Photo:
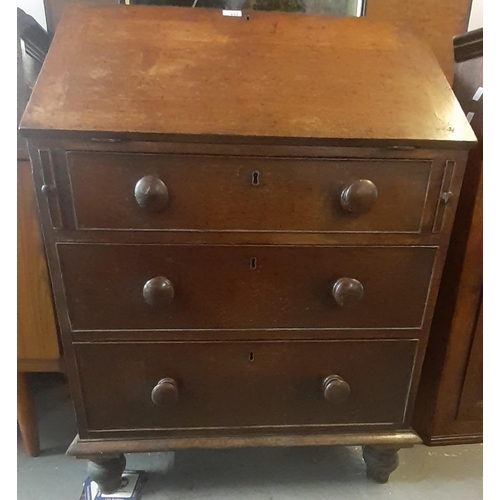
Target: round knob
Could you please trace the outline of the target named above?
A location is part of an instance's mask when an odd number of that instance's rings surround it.
[[[166,277],[155,277],[146,282],[143,288],[143,297],[148,304],[154,307],[165,306],[171,303],[174,297],[174,288],[171,282]]]
[[[341,278],[335,282],[332,288],[332,294],[337,304],[341,307],[349,307],[355,305],[363,298],[364,292],[364,288],[360,281],[352,278]]]
[[[135,184],[134,195],[138,205],[147,210],[152,211],[161,211],[167,205],[169,198],[168,190],[162,179],[149,175],[142,178]]]
[[[324,379],[323,384],[323,391],[325,399],[330,403],[335,404],[339,404],[345,402],[348,398],[350,394],[350,387],[348,383],[341,377],[337,375],[331,375]]]
[[[358,214],[368,212],[374,205],[378,195],[377,189],[375,185],[371,180],[361,179],[356,181],[342,191],[341,196],[341,206],[346,211]]]
[[[178,389],[177,384],[175,380],[171,378],[162,378],[153,389],[151,395],[152,400],[155,405],[162,406],[169,406],[173,405],[177,402],[178,396]]]

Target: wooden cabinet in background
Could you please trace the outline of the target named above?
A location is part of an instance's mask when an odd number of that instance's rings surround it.
[[[483,212],[482,208],[483,118],[482,108],[483,64],[483,29],[454,38],[456,67],[453,89],[464,111],[468,116],[480,143],[470,152],[437,303],[414,416],[414,427],[428,445],[469,443],[482,441],[483,396],[482,391],[482,339],[483,335],[482,318],[483,314],[482,295],[483,267],[482,256]]]
[[[25,449],[30,456],[37,456],[39,451],[39,444],[35,414],[29,393],[28,372],[61,372],[60,354],[51,288],[40,229],[36,203],[35,191],[29,159],[18,159],[17,166],[17,316],[18,421]]]
[[[59,371],[59,350],[53,306],[51,289],[40,229],[36,204],[35,191],[29,160],[18,160],[17,180],[18,184],[17,191],[18,223],[17,246],[18,269],[17,273],[18,287],[18,312],[17,321],[18,333],[17,342],[19,371]]]
[[[17,369],[18,421],[24,446],[28,455],[35,456],[39,453],[39,444],[35,414],[30,396],[27,372],[61,372],[60,352],[52,294],[39,220],[34,182],[26,144],[24,140],[18,136],[17,147]],[[17,49],[18,87],[17,101],[18,121],[24,110],[32,87],[35,81],[49,43],[48,36],[32,17],[18,9],[18,45]]]

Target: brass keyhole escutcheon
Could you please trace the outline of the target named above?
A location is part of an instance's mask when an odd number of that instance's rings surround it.
[[[260,172],[258,171],[254,171],[252,174],[252,185],[254,186],[258,186],[260,182]]]

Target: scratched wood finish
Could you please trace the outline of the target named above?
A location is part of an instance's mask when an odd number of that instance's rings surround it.
[[[20,125],[28,136],[53,130],[62,135],[70,131],[93,131],[119,134],[154,133],[179,138],[195,136],[209,142],[224,142],[224,138],[237,136],[255,142],[257,138],[292,138],[303,144],[315,139],[346,141],[356,139],[413,142],[445,141],[451,144],[474,142],[475,138],[431,50],[414,37],[387,24],[372,23],[366,19],[334,18],[272,12],[252,12],[250,19],[224,17],[216,9],[153,8],[146,6],[125,6],[90,8],[78,5],[66,11],[66,23],[61,23],[38,80],[37,87]]]
[[[289,158],[273,159],[187,155],[153,155],[68,153],[68,165],[78,229],[159,229],[275,231],[382,232],[420,232],[432,165],[431,161],[414,161],[294,160]],[[373,183],[377,194],[373,207],[362,214],[341,206],[342,193],[354,183],[366,179]],[[134,196],[134,188],[141,179],[149,176],[165,185],[164,204],[158,209],[141,206]],[[361,199],[363,192],[353,196]]]
[[[444,73],[451,85],[453,79],[454,69],[452,38],[458,33],[464,32],[467,28],[471,4],[471,0],[441,0],[437,2],[433,0],[421,0],[417,2],[413,0],[368,0],[365,15],[368,20],[382,21],[412,32],[430,46],[439,62]],[[66,5],[76,2],[82,3],[111,4],[116,4],[119,0],[44,0],[47,14],[47,21],[49,32],[54,33],[57,24]]]
[[[29,161],[19,160],[17,174],[17,356],[20,369],[30,371],[30,366],[36,366],[36,371],[52,371],[60,357],[51,288],[50,284],[37,211],[34,185]]]
[[[81,375],[89,433],[95,436],[102,431],[114,431],[145,436],[156,428],[165,435],[178,433],[191,434],[210,428],[272,427],[307,426],[354,424],[390,424],[403,425],[417,341],[259,342],[175,343],[81,344],[75,345],[78,367]],[[325,400],[322,383],[326,376],[338,374],[351,385],[351,393],[347,400],[336,405]],[[178,387],[178,400],[160,407],[152,402],[151,393],[157,382],[166,377],[174,378]]]
[[[202,246],[128,245],[94,245],[58,244],[58,252],[61,264],[71,325],[73,330],[168,329],[216,329],[261,328],[364,328],[421,327],[436,251],[434,247],[386,247],[364,248],[354,247]],[[356,278],[364,288],[364,297],[354,306],[341,307],[332,296],[332,286],[341,278]],[[143,297],[143,286],[154,277],[165,277],[172,283],[175,294],[170,304],[153,307]]]

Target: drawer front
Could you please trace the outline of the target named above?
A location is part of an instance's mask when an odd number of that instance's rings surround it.
[[[435,258],[436,247],[335,247],[313,246],[218,246],[79,244],[57,244],[72,330],[201,329],[368,328],[421,327]]]
[[[190,155],[167,155],[69,152],[68,161],[77,225],[78,229],[106,229],[228,231],[384,232],[419,233],[420,229],[432,162],[411,160],[359,160],[265,159],[257,158]]]
[[[280,342],[108,343],[75,345],[88,431],[138,429],[162,430],[272,426],[306,426],[384,424],[401,424],[404,420],[417,344],[415,340],[380,341],[357,341]]]

